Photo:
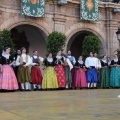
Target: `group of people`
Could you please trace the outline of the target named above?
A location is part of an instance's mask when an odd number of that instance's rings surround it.
[[[71,51],[68,51],[67,55],[66,55],[60,51],[59,50],[57,54],[54,58],[50,52],[47,57],[48,58],[43,58],[38,55],[38,51],[36,50],[33,51],[33,55],[31,58],[26,52],[26,48],[22,46],[21,50],[18,50],[16,55],[13,58],[10,54],[10,50],[11,50],[9,46],[6,46],[4,49],[2,54],[0,58],[0,90],[5,91],[11,91],[20,89],[22,91],[29,91],[31,90],[30,86],[32,85],[34,90],[39,90],[44,89],[42,90],[55,89],[60,89],[81,88],[96,88],[98,87],[97,83],[99,82],[99,87],[104,88],[108,88],[112,87],[115,88],[119,88],[120,86],[120,60],[119,60],[117,55],[114,55],[114,58],[111,62],[110,58],[109,61],[105,55],[101,60],[97,58],[97,54],[92,52],[90,52],[90,56],[86,58],[84,63],[82,56],[79,56],[78,60],[76,61],[74,56],[71,56]],[[44,69],[43,67],[44,72],[42,76],[40,67],[43,63]],[[31,65],[31,69],[30,71],[30,67]]]

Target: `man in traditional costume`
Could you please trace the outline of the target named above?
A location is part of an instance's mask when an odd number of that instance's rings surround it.
[[[16,76],[17,77],[18,66],[16,66],[16,62],[14,62],[14,64],[12,66]],[[17,50],[17,52],[14,56],[14,60],[16,61],[17,57],[21,55],[21,50]]]
[[[30,75],[29,67],[31,64],[31,60],[30,56],[26,54],[26,49],[27,48],[23,47],[21,49],[21,55],[17,57],[16,62],[16,64],[18,67],[19,65],[17,74],[18,78],[18,82],[19,82],[21,86],[21,90],[24,91],[24,90],[29,91],[30,89],[31,76]]]
[[[67,57],[74,66],[76,62],[76,61],[74,56],[71,56],[71,51],[68,51],[67,56]]]
[[[71,55],[71,51],[68,51],[67,56],[68,60],[69,59],[73,66],[74,66],[76,62],[75,57]],[[73,67],[71,71],[72,79],[73,82],[74,76],[75,68]]]
[[[67,89],[71,88],[72,78],[71,71],[73,67],[72,63],[70,61],[65,54],[62,54],[62,55],[64,58],[64,63],[63,63],[65,75],[66,83],[66,89]]]
[[[87,76],[86,80],[87,78],[88,88],[93,88],[94,87],[95,89],[98,81],[97,68],[98,67],[97,63],[98,65],[97,61],[93,55],[95,55],[91,52],[90,51],[90,56],[86,58],[85,63],[86,68],[87,66],[86,78]]]
[[[38,51],[36,50],[33,51],[33,56],[31,58],[31,66],[32,64],[31,71],[31,77],[34,91],[35,90],[40,90],[41,89],[42,79],[42,74],[40,68],[40,62],[43,62],[44,59],[42,57],[38,56]]]
[[[100,83],[100,75],[101,63],[100,59],[98,59],[97,55],[98,57],[97,53],[94,53],[94,56],[97,62],[97,67],[98,79],[98,83]],[[97,84],[96,85],[97,87]]]

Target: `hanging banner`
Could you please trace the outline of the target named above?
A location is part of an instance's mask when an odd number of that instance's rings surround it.
[[[27,16],[38,17],[44,17],[45,11],[45,1],[43,0],[22,0],[22,14]]]
[[[98,19],[98,0],[81,0],[81,7],[80,14],[81,20],[86,20],[97,21]]]

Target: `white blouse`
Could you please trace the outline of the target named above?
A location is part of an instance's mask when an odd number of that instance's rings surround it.
[[[16,66],[19,66],[20,65],[20,57],[22,57],[24,63],[25,62],[26,63],[25,66],[29,66],[31,64],[31,59],[30,56],[28,55],[28,61],[26,61],[26,57],[27,55],[26,54],[22,54],[21,56],[17,56],[17,59],[16,59]],[[27,63],[26,62],[27,62]]]

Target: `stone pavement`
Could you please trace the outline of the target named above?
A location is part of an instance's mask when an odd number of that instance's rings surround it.
[[[120,93],[120,89],[98,89],[96,90],[71,90],[51,91],[42,91],[22,92],[4,93],[0,93],[0,120],[114,120],[120,120],[120,98],[117,97]]]

